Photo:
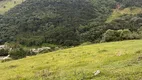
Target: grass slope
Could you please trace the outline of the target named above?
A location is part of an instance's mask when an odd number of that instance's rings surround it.
[[[22,3],[22,2],[26,0],[2,0],[4,1],[0,1],[0,14],[4,14],[6,12],[17,5]]]
[[[73,48],[62,50],[57,51],[46,54],[39,55],[25,58],[20,60],[7,62],[5,63],[0,63],[0,80],[91,80],[138,80],[142,79],[142,67],[141,69],[142,63],[142,40],[135,40],[133,41],[127,41],[117,42],[105,43],[89,45],[85,46],[81,46]],[[97,76],[93,76],[93,72],[97,70],[100,70],[101,72],[102,73]]]
[[[126,8],[122,10],[114,9],[113,12],[110,17],[109,16],[106,22],[107,23],[108,23],[118,18],[123,15],[128,14],[132,14],[133,15],[137,14],[142,13],[142,8],[136,7],[132,7],[134,8]]]

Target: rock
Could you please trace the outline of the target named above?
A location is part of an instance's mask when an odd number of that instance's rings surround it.
[[[39,53],[43,51],[48,51],[52,49],[49,47],[41,47],[43,48],[31,49],[31,51],[35,53]]]
[[[4,49],[5,47],[5,45],[0,45],[0,49]]]
[[[5,57],[4,56],[3,60],[10,58],[10,55],[9,55]]]
[[[100,70],[96,70],[98,71],[94,72],[95,77],[96,76],[100,74],[102,72]]]
[[[2,58],[1,62],[4,62],[12,60],[10,57],[10,55],[7,56]]]

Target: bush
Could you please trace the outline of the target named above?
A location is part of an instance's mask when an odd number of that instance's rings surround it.
[[[141,26],[138,30],[139,37],[142,38],[142,28]]]
[[[124,29],[121,33],[119,37],[123,40],[127,40],[132,39],[132,32],[128,29]]]
[[[132,39],[140,39],[141,37],[141,35],[136,32],[133,32],[132,35]]]
[[[116,41],[125,40],[138,39],[140,38],[140,35],[136,32],[132,32],[128,29],[120,30],[109,30],[111,29],[107,30],[103,35],[102,40],[104,42]]]
[[[22,58],[26,57],[29,52],[30,51],[25,50],[22,48],[14,48],[16,49],[12,49],[9,53],[11,57],[11,58],[16,59]]]
[[[120,40],[120,36],[119,38],[120,34],[120,32],[119,31],[111,30],[110,29],[106,31],[103,35],[102,41],[110,42],[111,41],[116,41]]]
[[[7,56],[8,54],[8,49],[0,49],[0,56]]]

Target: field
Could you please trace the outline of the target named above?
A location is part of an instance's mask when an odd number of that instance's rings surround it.
[[[132,7],[134,8],[125,8],[121,10],[115,9],[114,9],[112,14],[111,15],[107,20],[106,23],[108,23],[118,18],[123,15],[128,14],[134,15],[142,13],[142,8],[136,7]]]
[[[53,52],[45,54],[38,55],[18,60],[2,63],[0,63],[0,80],[141,80],[142,78],[142,40],[131,40],[129,41],[114,42],[108,43],[104,43],[96,44],[81,46],[76,47],[63,50],[60,50]],[[94,72],[98,70],[102,71],[99,75],[95,76],[93,72]]]
[[[4,1],[0,1],[0,14],[3,14],[12,8],[19,4],[20,4],[26,0],[2,0]]]

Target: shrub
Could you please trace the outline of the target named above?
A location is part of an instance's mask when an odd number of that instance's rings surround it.
[[[121,32],[120,36],[122,40],[125,40],[132,39],[132,33],[129,29],[125,29]]]
[[[136,32],[133,32],[132,35],[132,39],[140,39],[141,37],[141,35]]]
[[[120,34],[121,33],[114,30],[110,30],[110,29],[106,31],[103,35],[102,41],[110,42],[111,41],[116,41],[120,40],[120,36],[119,38]]]
[[[0,56],[7,56],[8,54],[8,49],[0,49]]]
[[[139,37],[142,38],[142,28],[141,26],[138,30]]]
[[[102,41],[105,42],[113,41],[126,40],[136,39],[140,39],[140,35],[136,32],[132,32],[128,29],[120,30],[109,30],[111,29],[108,30],[103,34]]]
[[[14,48],[16,49],[12,49],[9,53],[11,57],[11,58],[16,59],[22,58],[26,57],[26,56],[29,52],[28,51],[23,49],[24,48]]]

